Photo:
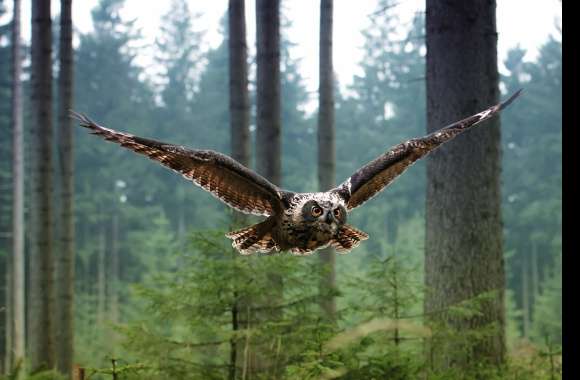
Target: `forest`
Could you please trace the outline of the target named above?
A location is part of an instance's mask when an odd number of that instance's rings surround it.
[[[153,379],[430,379],[512,379],[549,380],[562,378],[562,32],[547,36],[534,60],[527,60],[522,46],[511,46],[506,59],[498,63],[495,1],[459,0],[426,0],[424,12],[417,12],[410,23],[401,24],[395,0],[377,0],[364,41],[360,72],[345,91],[334,75],[333,48],[341,42],[334,39],[333,0],[316,1],[320,9],[319,58],[319,87],[314,95],[307,90],[300,60],[291,54],[294,42],[285,0],[229,0],[220,22],[221,44],[207,50],[207,35],[197,27],[205,2],[172,0],[155,38],[155,74],[138,63],[143,36],[133,21],[120,16],[126,0],[100,0],[91,11],[93,30],[80,32],[72,15],[73,0],[31,0],[31,19],[22,18],[22,0],[0,0],[0,379]],[[348,215],[348,222],[371,236],[345,256],[327,248],[302,257],[288,253],[240,255],[224,234],[264,219],[237,212],[163,165],[88,133],[68,111],[82,112],[100,125],[145,138],[224,153],[283,188],[302,193],[329,190],[396,144],[425,135],[496,104],[521,88],[523,92],[506,110],[419,160],[379,194]],[[246,7],[256,7],[256,47],[248,47]],[[23,24],[31,24],[31,40],[23,39]],[[315,98],[314,113],[306,106]]]

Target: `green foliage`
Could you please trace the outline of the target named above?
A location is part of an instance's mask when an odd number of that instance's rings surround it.
[[[295,346],[303,344],[305,336],[320,334],[320,329],[324,324],[317,310],[316,279],[316,267],[297,257],[279,256],[244,257],[236,254],[225,244],[222,231],[201,231],[193,234],[190,245],[191,252],[173,259],[180,262],[174,271],[159,274],[151,278],[147,284],[136,286],[136,294],[146,301],[141,318],[120,329],[126,336],[125,347],[141,361],[147,363],[148,370],[139,378],[224,378],[229,370],[232,344],[242,347],[249,345],[266,345],[274,347],[269,360],[279,362],[284,356],[290,363],[302,354]],[[269,275],[274,269],[282,276],[284,283],[284,294],[277,304],[268,304],[276,290],[269,287]],[[283,319],[264,319],[262,312],[282,312]],[[248,319],[258,318],[259,322],[251,322],[249,327],[241,328]],[[241,370],[243,364],[236,364]],[[245,300],[253,300],[250,305]],[[305,339],[310,343],[316,340]]]
[[[512,110],[502,115],[502,133],[504,157],[503,184],[503,212],[505,223],[506,250],[512,254],[508,257],[509,281],[508,285],[515,293],[516,307],[523,308],[522,269],[526,262],[523,256],[534,259],[532,252],[537,256],[538,278],[528,291],[532,298],[532,329],[537,330],[536,322],[544,326],[548,323],[554,326],[561,326],[561,315],[556,307],[552,313],[534,311],[543,296],[533,290],[548,286],[552,276],[546,274],[558,272],[557,262],[562,253],[562,112],[561,108],[562,80],[562,44],[551,36],[541,48],[537,62],[524,62],[525,51],[517,46],[509,52],[505,65],[510,74],[501,78],[508,93],[524,87],[524,93]],[[533,339],[539,344],[543,344],[543,336],[534,333]],[[556,303],[561,297],[556,289],[550,293]],[[528,272],[533,268],[523,268]]]
[[[336,115],[337,143],[337,178],[341,181],[348,177],[359,167],[383,153],[390,147],[408,139],[425,134],[425,121],[426,113],[424,72],[425,68],[424,35],[424,18],[421,14],[414,19],[403,39],[394,32],[401,25],[389,10],[376,14],[371,27],[365,33],[365,56],[360,64],[363,74],[354,78],[349,97],[338,96]],[[381,252],[385,243],[392,244],[397,240],[398,226],[416,215],[423,215],[425,181],[424,162],[420,161],[408,170],[383,192],[371,200],[364,213],[352,213],[353,222],[372,236],[382,236],[382,239],[373,239],[365,242],[366,252]],[[382,9],[391,5],[393,1],[381,1],[376,9]],[[419,225],[418,230],[424,229],[424,225]]]
[[[554,270],[549,273],[547,278],[544,282],[542,291],[537,297],[533,316],[532,337],[535,342],[549,344],[562,344],[562,260],[560,256],[557,260]]]
[[[26,372],[25,367],[22,361],[15,365],[11,372],[4,375],[0,375],[0,380],[65,380],[68,378],[59,373],[55,370],[44,370],[31,374]]]

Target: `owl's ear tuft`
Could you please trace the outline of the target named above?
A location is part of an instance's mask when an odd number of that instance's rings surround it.
[[[335,249],[337,253],[342,254],[347,254],[351,250],[359,245],[361,241],[368,239],[369,235],[366,233],[350,225],[344,224],[340,229],[336,237],[330,242],[331,246]]]

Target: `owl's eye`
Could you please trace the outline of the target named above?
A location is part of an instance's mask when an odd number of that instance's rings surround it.
[[[333,214],[335,218],[340,218],[341,214],[341,210],[339,208],[335,208],[337,209],[334,209]]]
[[[321,207],[315,205],[311,208],[311,212],[312,216],[317,217],[321,216],[323,212],[322,208],[319,208]]]

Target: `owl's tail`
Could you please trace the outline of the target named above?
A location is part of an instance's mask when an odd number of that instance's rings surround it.
[[[277,243],[273,240],[272,233],[273,221],[267,218],[265,221],[245,228],[233,231],[226,234],[227,237],[233,240],[232,245],[237,250],[243,255],[249,255],[257,252],[268,253],[272,251],[280,251]]]

